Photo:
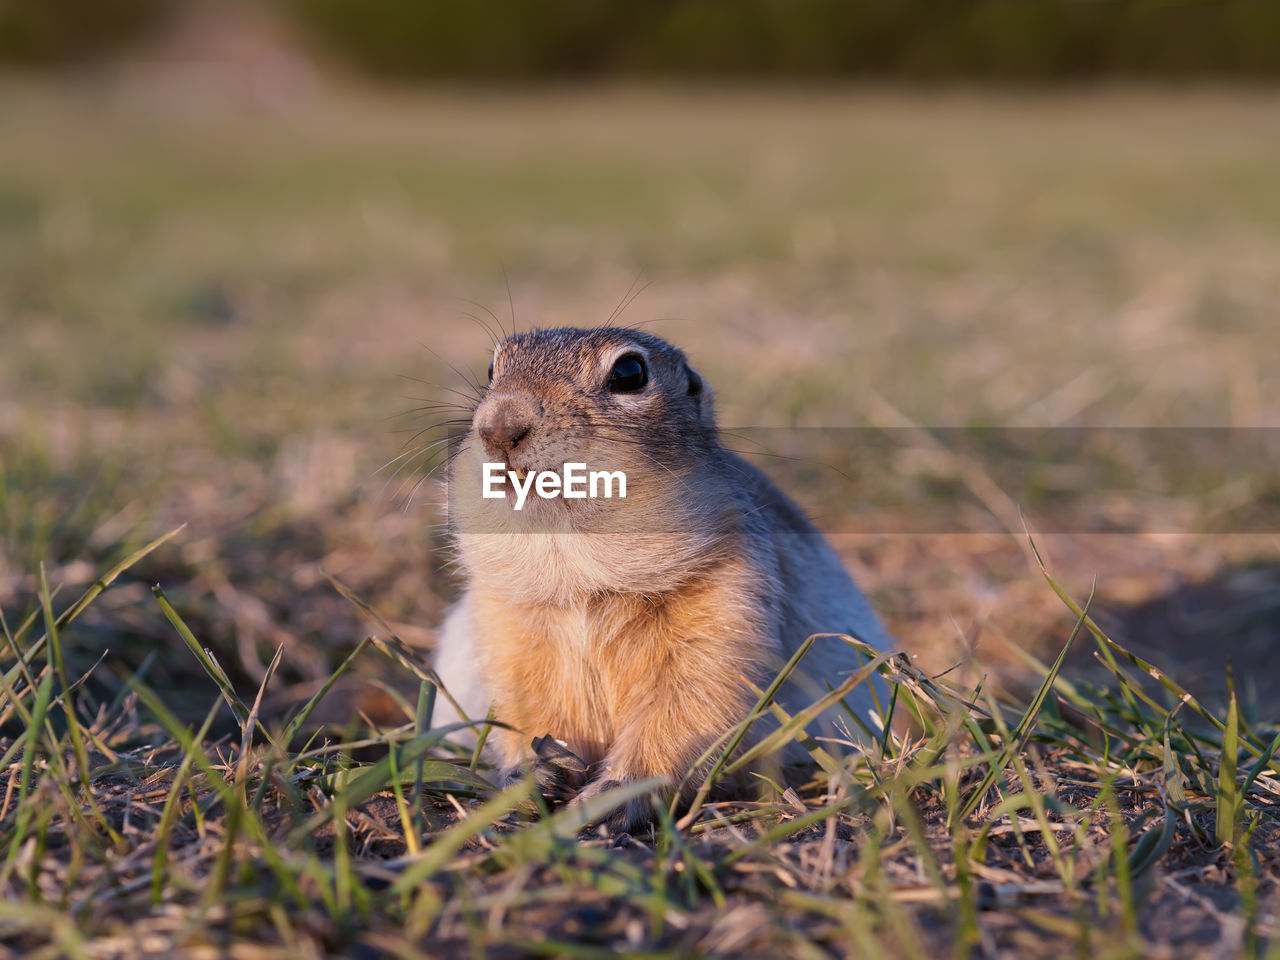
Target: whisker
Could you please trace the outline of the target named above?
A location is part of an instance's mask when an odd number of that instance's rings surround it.
[[[476,391],[477,399],[482,398],[486,389],[478,383],[478,379],[473,375],[469,377],[461,371],[453,364],[432,348],[423,342],[419,340],[419,346],[426,350],[451,369],[455,374]]]
[[[405,514],[410,509],[418,491],[424,483],[432,477],[441,466],[447,467],[461,451],[456,451],[435,467],[434,467],[420,478],[410,491],[409,496],[404,508]]]
[[[504,283],[506,290],[511,318],[512,326],[512,336],[518,331],[513,298],[510,283],[505,266],[503,266],[502,271]]]
[[[426,427],[419,430],[411,437],[403,443],[400,449],[403,451],[417,440],[421,436],[439,428],[449,426],[459,426],[472,422],[468,419],[447,420],[431,424]],[[454,436],[456,432],[450,431],[446,439]]]
[[[431,453],[442,445],[449,442],[452,438],[443,438],[396,458],[379,468],[369,479],[373,479],[376,475],[389,467],[398,460],[404,460],[385,480],[377,496],[382,497],[385,493],[388,486],[410,465],[421,457]]]
[[[474,306],[488,315],[498,326],[503,335],[504,339],[510,335],[500,319],[489,307],[482,303],[473,299],[458,297],[457,299],[461,302]]]
[[[386,462],[366,478],[366,482],[399,461],[404,461],[387,480],[387,485],[412,461],[442,444],[459,438],[459,434],[451,431],[444,436],[421,447],[409,449],[418,438],[441,427],[469,423],[469,420],[449,420],[432,424],[420,430],[416,433],[401,446],[399,454]]]
[[[403,443],[401,449],[405,446],[412,443],[417,437],[435,427],[441,426],[464,427],[471,423],[470,417],[461,419],[445,421],[438,424],[434,424],[426,428],[415,430],[412,426],[399,430],[386,431],[391,436],[402,435],[414,431],[414,435]],[[466,431],[459,430],[452,431],[460,434]]]
[[[632,280],[626,291],[602,326],[606,327],[611,326],[617,317],[623,312],[633,299],[632,295],[634,290],[637,297],[650,285],[647,281],[639,290],[635,291],[636,286],[643,276],[643,269],[641,269]]]
[[[425,417],[437,415],[443,413],[460,413],[464,416],[439,421],[440,425],[463,424],[471,422],[474,413],[468,408],[456,406],[433,409],[426,407],[414,408],[382,419],[382,423],[395,420],[402,420],[405,426],[392,428],[385,431],[392,434],[403,433],[417,429],[416,424]]]
[[[468,408],[472,407],[483,399],[483,396],[478,394],[473,396],[453,388],[444,385],[423,380],[419,378],[403,374],[397,374],[399,378],[445,391],[468,401]]]
[[[495,349],[499,346],[500,340],[490,327],[479,317],[472,313],[464,312],[460,315],[473,322],[485,332]]]
[[[449,401],[438,401],[412,396],[406,396],[401,399],[423,403],[422,405],[402,412],[401,415],[415,413],[430,409],[440,409],[453,410],[461,412],[468,412],[472,411],[472,406]]]

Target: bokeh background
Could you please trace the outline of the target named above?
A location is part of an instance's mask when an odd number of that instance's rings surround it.
[[[158,686],[201,684],[147,590],[157,580],[234,677],[257,681],[277,644],[286,644],[284,676],[304,690],[370,629],[324,577],[337,576],[424,649],[458,584],[447,563],[431,459],[394,459],[441,434],[431,402],[462,402],[489,360],[487,327],[601,323],[614,312],[683,346],[716,389],[722,423],[754,440],[798,428],[1070,427],[1269,427],[1280,412],[1280,176],[1280,6],[1266,0],[799,0],[668,0],[650,5],[506,0],[207,0],[3,0],[0,18],[0,609],[17,621],[34,608],[39,564],[70,595],[126,552],[181,522],[185,531],[91,609],[75,637],[78,658],[146,667]],[[827,470],[801,471],[792,493],[839,533],[836,544],[906,647],[939,670],[968,657],[1008,686],[1064,639],[1071,620],[1029,560],[1016,497],[991,485],[980,463],[921,433],[920,453],[885,465],[897,502]],[[1097,579],[1099,616],[1121,638],[1211,696],[1232,656],[1251,710],[1270,710],[1280,692],[1267,659],[1280,631],[1280,536],[1265,526],[1196,534],[1277,492],[1228,464],[1217,489],[1100,505],[1076,482],[1082,525],[1036,537],[1050,570],[1081,599]],[[989,506],[994,528],[900,531],[877,511],[968,509]]]

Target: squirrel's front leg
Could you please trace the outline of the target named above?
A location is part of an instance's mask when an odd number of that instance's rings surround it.
[[[708,665],[683,663],[655,671],[645,682],[635,684],[621,705],[619,733],[606,754],[597,775],[577,796],[581,802],[622,784],[659,776],[667,781],[659,794],[666,803],[688,777],[684,792],[686,797],[701,784],[702,770],[689,772],[709,746],[746,716],[755,699],[740,674],[726,670],[723,658],[714,672]],[[655,813],[649,795],[631,799],[604,819],[612,830],[634,832],[652,823]]]

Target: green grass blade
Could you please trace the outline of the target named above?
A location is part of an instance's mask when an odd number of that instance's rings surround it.
[[[1022,716],[997,760],[993,761],[986,775],[959,808],[958,817],[962,821],[971,814],[1001,774],[1015,753],[1021,750],[1035,725],[1040,712],[1074,642],[1078,636],[1087,618],[1088,602],[1078,615],[1076,623],[1067,640]]]
[[[535,784],[532,776],[521,780],[494,796],[477,809],[471,811],[464,820],[445,831],[432,842],[418,859],[411,862],[391,887],[391,893],[398,895],[409,893],[444,867],[463,846],[480,833],[528,801],[533,793]]]
[[[1170,851],[1175,835],[1175,816],[1166,802],[1163,807],[1160,826],[1147,829],[1133,846],[1128,858],[1130,875],[1138,876],[1160,861]]]
[[[366,637],[357,646],[339,665],[330,675],[316,692],[287,724],[279,739],[282,746],[286,748],[305,724],[314,710],[328,693],[336,682],[354,661],[372,643],[372,638]]]
[[[94,582],[73,604],[57,617],[56,622],[57,629],[63,629],[76,618],[124,572],[185,529],[185,522],[130,554],[111,568]],[[42,646],[45,638],[41,637],[28,651],[29,655]],[[34,617],[15,633],[16,638],[21,639],[26,626],[33,622]]]
[[[235,716],[238,723],[244,725],[250,714],[249,707],[241,700],[226,674],[208,650],[202,646],[174,608],[161,587],[157,583],[152,590],[164,614],[189,649],[216,685]]]
[[[731,763],[724,767],[725,775],[731,774],[762,758],[778,751],[806,726],[850,693],[853,689],[873,676],[877,671],[893,654],[881,653],[869,663],[855,671],[838,686],[814,703],[793,715],[790,720],[744,752]]]
[[[1268,768],[1280,747],[1280,733],[1277,733],[1264,752],[1251,767],[1241,788],[1240,797],[1245,797],[1258,777]],[[1272,772],[1280,776],[1280,771],[1272,766]]]
[[[1226,726],[1220,758],[1216,798],[1215,839],[1221,847],[1235,841],[1239,795],[1236,780],[1237,760],[1239,749],[1239,707],[1233,683],[1230,688]]]
[[[744,720],[737,725],[724,748],[705,776],[684,816],[680,820],[678,825],[682,830],[692,823],[711,790],[724,771],[729,759],[738,748],[754,724],[763,713],[767,705],[818,639],[824,635],[814,635],[805,639],[758,698]],[[673,803],[678,799],[681,791],[677,791]]]
[[[34,765],[40,742],[39,732],[43,729],[44,719],[51,699],[53,683],[53,673],[47,673],[38,687],[28,727],[18,790],[18,820],[12,837],[9,841],[9,848],[5,863],[4,874],[0,879],[5,879],[25,839],[32,814],[31,804],[27,802],[29,798]]]
[[[170,838],[177,819],[179,799],[194,761],[194,748],[203,742],[214,719],[222,705],[215,700],[202,725],[194,736],[174,776],[155,834],[156,848],[152,863],[151,888],[153,905],[159,905],[162,900]]]

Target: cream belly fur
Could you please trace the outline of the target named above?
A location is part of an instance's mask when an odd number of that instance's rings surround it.
[[[680,351],[655,337],[626,329],[537,331],[508,338],[495,351],[492,381],[450,466],[450,520],[467,586],[441,628],[433,664],[446,688],[470,720],[482,720],[491,706],[509,730],[496,728],[490,742],[495,759],[510,777],[529,764],[533,739],[548,735],[559,740],[591,767],[571,789],[586,797],[612,783],[658,775],[678,784],[705,749],[744,716],[757,698],[750,685],[765,686],[804,640],[814,633],[851,633],[877,649],[889,646],[880,622],[825,539],[796,506],[757,469],[719,445],[709,390]],[[477,491],[482,464],[498,459],[517,470],[553,469],[572,459],[628,473],[628,498],[614,501],[531,501],[517,514],[508,500],[482,500]],[[791,714],[808,706],[862,665],[857,651],[837,638],[819,639],[776,699]],[[809,728],[812,734],[847,740],[852,726],[837,706]],[[634,804],[614,817],[613,826],[634,829],[648,819],[648,804]],[[860,684],[844,702],[865,720],[873,706],[868,687]],[[440,725],[461,719],[446,698],[439,698],[434,723]]]

